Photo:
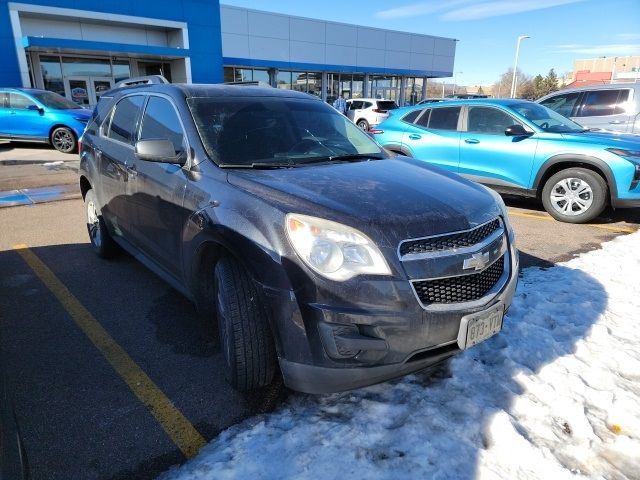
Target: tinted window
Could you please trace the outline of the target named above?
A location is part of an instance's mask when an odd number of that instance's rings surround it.
[[[535,124],[543,130],[547,132],[559,133],[578,132],[583,132],[584,128],[577,123],[540,104],[524,101],[523,102],[511,104],[510,109],[516,112]]]
[[[10,100],[10,105],[12,109],[25,109],[31,105],[36,104],[32,100],[25,96],[20,94],[13,93],[9,93]]]
[[[571,116],[577,101],[581,94],[581,92],[570,93],[560,94],[549,98],[541,102],[540,103],[546,107],[566,117]]]
[[[142,122],[140,140],[161,139],[169,140],[173,143],[175,152],[178,153],[185,151],[184,142],[184,135],[182,127],[175,109],[169,101],[163,98],[151,96],[147,105]]]
[[[431,110],[432,109],[424,109],[423,112],[424,112],[418,119],[416,123],[418,125],[427,128],[428,126],[429,118]]]
[[[363,102],[361,101],[352,101],[349,107],[350,110],[362,109]]]
[[[577,115],[581,117],[612,115],[618,113],[624,113],[624,109],[618,106],[618,98],[621,91],[619,90],[597,90],[588,92],[585,95],[582,107]],[[625,102],[628,97],[628,91],[626,91]]]
[[[398,108],[397,104],[393,101],[378,101],[377,104],[379,109],[384,110],[389,110]]]
[[[37,99],[44,105],[47,107],[55,109],[76,109],[80,107],[78,105],[68,100],[64,97],[56,93],[47,91],[45,92],[36,92],[32,95]]]
[[[469,107],[468,124],[467,131],[472,132],[491,134],[503,135],[506,128],[515,124],[520,124],[515,119],[506,113],[496,108],[480,107]]]
[[[449,130],[456,130],[461,108],[459,107],[447,107],[443,108],[433,108],[429,120],[428,128],[432,129]]]
[[[107,134],[108,137],[122,142],[132,144],[140,110],[144,100],[143,96],[138,95],[124,98],[117,103],[113,114]]]
[[[373,103],[369,102],[363,102],[363,108],[369,108],[373,106]]]
[[[408,123],[413,123],[421,112],[423,111],[421,110],[415,110],[411,112],[410,112],[403,117],[402,116],[402,120]]]

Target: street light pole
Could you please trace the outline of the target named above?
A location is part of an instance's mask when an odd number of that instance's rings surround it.
[[[454,85],[453,86],[453,90],[452,94],[455,96],[456,91],[457,87],[457,75],[459,74],[463,74],[462,70],[457,72],[454,72],[454,76],[453,81]]]
[[[520,44],[522,40],[528,38],[532,38],[526,35],[522,35],[518,37],[517,42],[513,72],[511,89],[510,98],[514,98],[516,93],[517,79],[516,72],[517,74],[517,68],[519,52]]]

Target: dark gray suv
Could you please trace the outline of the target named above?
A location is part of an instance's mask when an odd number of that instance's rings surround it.
[[[196,303],[205,316],[217,321],[229,382],[239,389],[253,389],[270,383],[279,368],[288,387],[310,393],[340,391],[368,385],[428,367],[497,333],[512,299],[518,276],[518,257],[504,204],[498,195],[477,184],[410,158],[391,156],[349,120],[318,99],[305,94],[270,88],[222,85],[151,85],[119,88],[103,95],[81,141],[80,181],[91,243],[99,256],[112,256],[118,244]]]

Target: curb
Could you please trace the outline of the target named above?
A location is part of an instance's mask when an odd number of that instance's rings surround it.
[[[35,188],[13,190],[0,192],[0,208],[18,206],[29,205],[81,198],[81,193],[77,184],[63,185]]]

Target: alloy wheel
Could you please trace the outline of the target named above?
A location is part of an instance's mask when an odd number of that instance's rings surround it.
[[[87,224],[91,241],[96,247],[100,247],[102,243],[102,239],[99,218],[97,210],[94,201],[89,201],[87,205]]]
[[[71,132],[66,129],[60,128],[55,131],[52,136],[52,143],[56,149],[62,152],[69,152],[73,147],[75,142]]]

